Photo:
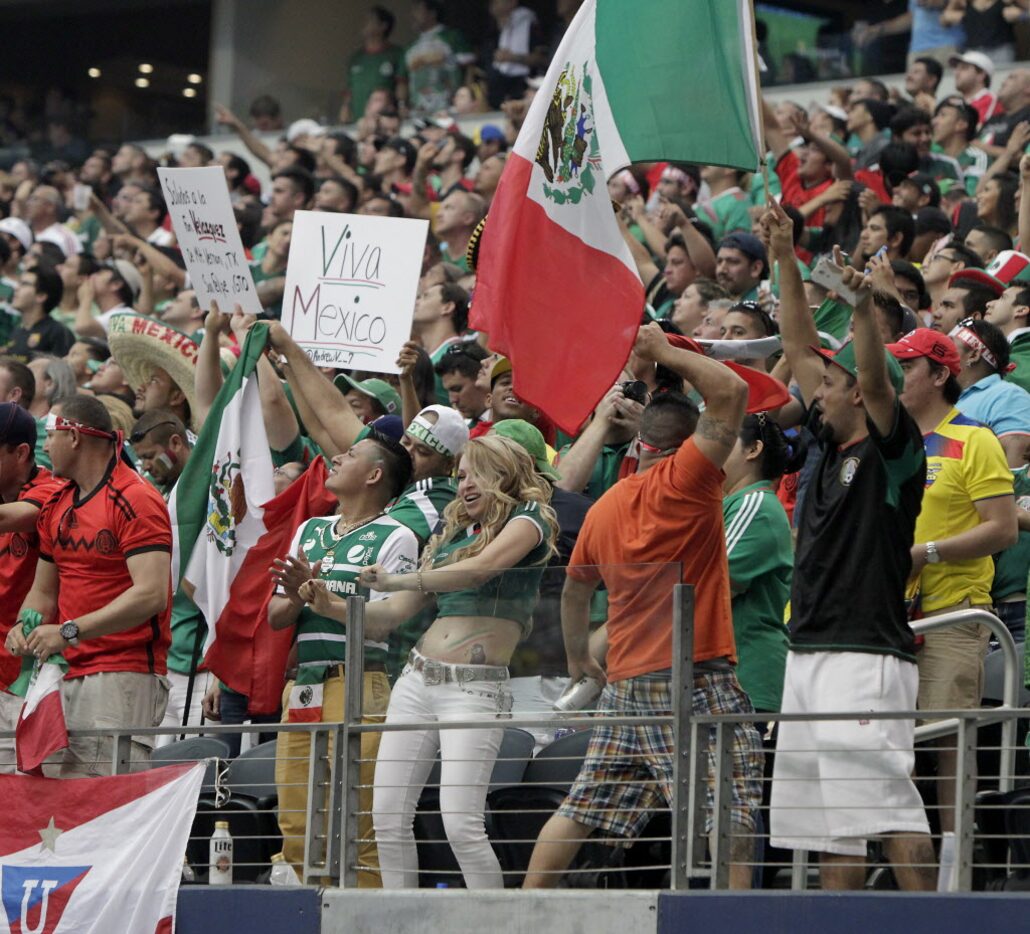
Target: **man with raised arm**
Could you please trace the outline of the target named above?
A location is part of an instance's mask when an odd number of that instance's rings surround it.
[[[907,621],[904,598],[912,561],[910,553],[926,475],[926,459],[919,427],[898,400],[904,381],[898,362],[886,352],[874,317],[872,279],[858,269],[844,269],[844,283],[858,292],[853,340],[834,355],[822,350],[793,257],[792,221],[779,206],[772,203],[761,221],[774,259],[781,259],[781,334],[784,352],[808,408],[807,425],[821,446],[821,457],[801,508],[792,593],[791,649],[787,662],[782,709],[783,713],[914,710],[918,685],[914,638]],[[912,780],[914,720],[857,719],[846,721],[786,721],[780,724],[771,798],[771,845],[819,852],[824,889],[858,889],[864,884],[867,837],[882,835],[901,889],[930,891],[935,885],[934,857],[923,804]]]
[[[747,385],[734,371],[698,353],[672,346],[656,323],[640,329],[634,350],[639,358],[666,366],[688,381],[706,400],[702,416],[682,393],[658,394],[644,410],[639,431],[641,451],[637,472],[609,489],[589,510],[571,557],[562,598],[562,622],[571,681],[587,676],[604,683],[606,675],[587,651],[591,596],[603,580],[609,595],[607,681],[598,710],[615,715],[668,715],[672,710],[672,619],[673,586],[680,581],[694,586],[694,713],[745,713],[754,710],[735,675],[736,654],[732,623],[728,566],[722,517],[722,466],[734,446],[746,409]],[[528,888],[555,887],[587,837],[597,829],[605,837],[622,837],[629,846],[645,827],[654,809],[669,807],[673,797],[675,739],[670,726],[611,727],[596,725],[581,771],[564,802],[540,832],[524,884]],[[749,888],[763,759],[759,734],[751,723],[737,724],[733,738],[733,791],[731,805],[730,886]]]

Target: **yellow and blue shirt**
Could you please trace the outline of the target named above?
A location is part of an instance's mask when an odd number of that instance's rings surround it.
[[[924,437],[927,461],[926,488],[915,529],[915,542],[922,543],[949,538],[975,527],[981,522],[976,502],[996,497],[1013,495],[1013,478],[1000,443],[990,429],[953,408],[935,429]],[[990,556],[974,559],[925,565],[920,578],[922,609],[927,612],[955,605],[968,598],[972,604],[990,604],[995,564]]]

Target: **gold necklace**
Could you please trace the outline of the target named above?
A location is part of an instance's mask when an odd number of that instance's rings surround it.
[[[327,529],[331,530],[342,520],[342,516],[334,522],[322,527],[320,534],[320,542],[324,551],[328,554],[334,553],[336,547],[347,535],[361,527],[368,524],[385,515],[385,510],[369,517],[358,520],[345,526],[338,532],[333,532],[334,536],[337,540],[330,545],[325,542],[325,533]]]

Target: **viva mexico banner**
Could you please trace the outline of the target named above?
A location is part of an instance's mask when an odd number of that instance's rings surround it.
[[[516,393],[569,431],[576,431],[617,377],[629,354],[643,311],[643,286],[615,218],[605,183],[617,171],[633,162],[674,160],[755,170],[762,150],[752,13],[749,0],[586,0],[573,20],[532,103],[499,184],[482,239],[471,325],[488,334],[490,347],[512,359]]]

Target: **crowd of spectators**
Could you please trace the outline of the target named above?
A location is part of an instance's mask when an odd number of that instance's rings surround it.
[[[902,89],[864,78],[811,108],[764,102],[766,162],[757,173],[685,163],[632,164],[607,181],[618,224],[647,291],[635,349],[588,421],[570,437],[517,394],[514,368],[469,327],[479,234],[501,175],[549,54],[529,11],[510,0],[490,3],[502,36],[488,73],[472,81],[466,45],[432,0],[413,0],[420,38],[405,51],[390,45],[393,15],[373,7],[350,65],[345,133],[299,118],[269,147],[257,132],[283,129],[274,100],[255,100],[248,123],[222,106],[215,114],[272,173],[263,187],[247,159],[192,141],[177,154],[179,167],[222,166],[263,314],[200,307],[169,221],[152,157],[131,141],[46,165],[21,160],[0,184],[0,688],[13,684],[23,659],[61,652],[70,662],[64,698],[69,726],[145,727],[252,720],[335,721],[343,714],[345,595],[370,596],[363,693],[369,722],[546,712],[569,675],[607,681],[602,709],[660,714],[671,708],[671,583],[695,585],[695,710],[710,712],[838,710],[844,697],[864,711],[978,707],[989,633],[975,623],[913,639],[909,620],[973,607],[995,611],[1017,641],[1024,640],[1030,544],[1030,255],[1030,69],[1015,67],[996,81],[997,46],[914,55]],[[272,352],[257,368],[277,495],[316,477],[322,505],[273,564],[262,615],[296,637],[289,669],[259,672],[283,697],[281,710],[256,709],[203,668],[204,618],[172,574],[168,502],[250,327],[264,323]],[[886,835],[905,888],[931,888],[929,826],[912,777],[912,722],[864,721],[851,729],[785,728],[790,754],[777,757],[771,791],[773,843],[821,851],[825,887],[859,886],[867,837]],[[279,322],[295,211],[304,209],[430,220],[412,326],[396,376],[317,368]],[[502,730],[363,734],[362,884],[417,884],[411,817],[435,750],[441,750],[443,822],[470,888],[502,884],[483,826],[484,800]],[[596,729],[580,779],[541,837],[527,884],[552,885],[591,831],[633,839],[647,813],[672,796],[674,748],[668,730]],[[733,737],[733,885],[749,886],[765,751],[777,740],[742,726]],[[285,855],[298,868],[303,860],[308,736],[285,733],[277,766]],[[109,740],[78,741],[47,765],[53,775],[99,775],[111,760]],[[943,745],[935,754],[940,828],[953,828],[955,753]],[[493,104],[504,116],[467,137],[452,118]],[[759,378],[782,393],[774,409],[749,410],[747,387]],[[541,577],[548,562],[571,567],[560,602]],[[2,726],[12,726],[21,701],[0,690]],[[968,29],[985,4],[950,2]],[[954,69],[955,94],[938,93],[945,69]],[[138,736],[133,758],[145,763],[150,739]],[[714,346],[733,368],[693,351]],[[642,579],[643,565],[676,570]],[[854,819],[866,801],[878,819]],[[564,21],[578,5],[558,2]]]

